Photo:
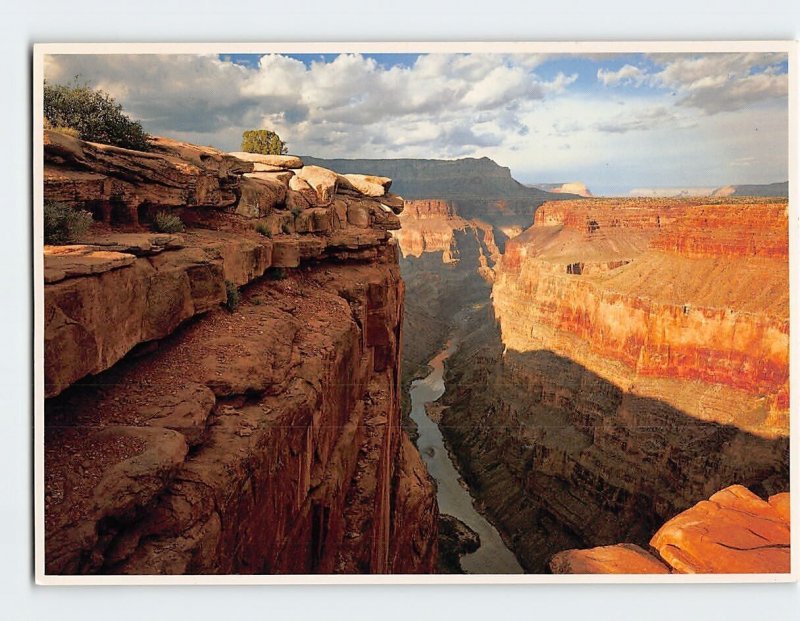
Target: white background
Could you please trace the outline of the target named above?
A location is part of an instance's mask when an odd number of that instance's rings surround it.
[[[507,620],[535,618],[558,621],[574,619],[652,620],[775,620],[800,618],[800,590],[796,584],[760,585],[654,585],[275,587],[35,587],[32,578],[32,482],[30,202],[30,79],[31,45],[36,42],[126,41],[247,41],[602,40],[795,39],[800,38],[800,3],[796,0],[745,2],[738,0],[673,0],[669,2],[550,0],[546,3],[523,0],[403,0],[384,4],[373,1],[267,0],[139,0],[117,6],[112,0],[4,0],[0,13],[0,58],[4,68],[0,101],[0,286],[3,292],[0,321],[0,469],[0,619],[114,620],[177,619],[314,619],[385,620],[418,618]]]

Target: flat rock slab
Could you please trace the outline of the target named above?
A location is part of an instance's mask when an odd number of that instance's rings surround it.
[[[303,165],[301,158],[291,155],[270,155],[242,152],[231,152],[230,155],[242,160],[255,163],[287,169],[294,169],[301,168]]]
[[[581,550],[577,549],[567,550],[555,554],[549,563],[550,570],[555,574],[667,574],[671,571],[665,564],[639,546],[632,544],[620,544]]]
[[[44,253],[44,275],[46,284],[54,283],[69,278],[103,273],[112,270],[131,265],[136,259],[135,255],[99,249],[91,245],[71,245],[69,246],[45,246]]]
[[[372,197],[379,197],[383,196],[391,185],[392,181],[386,177],[379,177],[367,175],[353,174],[347,174],[345,175],[340,175],[340,182],[343,187],[355,190],[364,195]]]
[[[163,233],[111,233],[92,237],[86,240],[87,245],[100,246],[104,250],[140,256],[147,256],[167,250],[175,250],[185,247],[182,235]]]
[[[735,485],[724,489],[667,522],[651,539],[650,544],[668,564],[680,573],[786,573],[790,571],[790,527],[784,512],[778,509],[789,502],[778,497],[773,503],[766,502],[742,486]]]

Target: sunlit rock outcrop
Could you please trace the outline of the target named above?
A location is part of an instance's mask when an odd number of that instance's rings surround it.
[[[788,573],[790,569],[790,548],[789,493],[784,493],[772,496],[766,502],[742,486],[734,485],[718,492],[671,519],[658,530],[650,541],[650,553],[630,543],[582,550],[568,550],[557,553],[550,561],[549,568],[553,573],[594,574],[669,573]]]
[[[772,199],[604,200],[547,203],[538,209],[534,226],[506,243],[505,253],[494,269],[493,306],[469,328],[469,335],[449,360],[443,427],[468,481],[507,536],[527,570],[540,571],[558,550],[630,543],[646,548],[653,533],[670,518],[726,486],[740,484],[765,497],[788,490],[788,247],[786,202]]]
[[[45,565],[50,574],[406,573],[432,572],[436,565],[438,511],[433,486],[419,457],[400,426],[400,357],[404,288],[399,272],[397,245],[388,232],[398,227],[402,202],[385,193],[389,180],[365,180],[385,191],[379,198],[371,185],[341,187],[338,174],[306,165],[295,157],[238,157],[211,149],[159,138],[148,153],[112,148],[49,132],[45,136],[45,198],[93,212],[96,222],[76,245],[44,247],[45,311]],[[187,230],[170,234],[149,232],[154,216],[163,211],[181,218]]]

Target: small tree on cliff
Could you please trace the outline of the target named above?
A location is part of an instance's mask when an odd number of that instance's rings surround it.
[[[282,155],[288,152],[286,145],[274,131],[263,129],[258,130],[250,130],[244,131],[242,136],[241,151],[266,155]]]
[[[122,111],[122,107],[106,92],[94,89],[85,84],[77,84],[77,77],[75,83],[64,85],[45,83],[43,96],[45,125],[60,129],[68,128],[77,133],[80,138],[84,140],[144,151],[150,150],[149,137],[140,123],[131,119]]]

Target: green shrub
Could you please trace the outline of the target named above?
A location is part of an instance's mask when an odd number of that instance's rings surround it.
[[[66,127],[62,126],[56,127],[51,124],[45,116],[44,121],[44,129],[52,130],[54,132],[70,136],[76,138],[80,138],[80,132],[76,129],[70,127]]]
[[[159,211],[154,218],[152,227],[156,232],[167,233],[177,233],[185,231],[185,227],[180,217],[166,211]]]
[[[256,224],[255,229],[258,233],[269,238],[272,238],[272,232],[268,224],[264,222],[260,222]]]
[[[65,128],[77,132],[81,139],[143,151],[150,150],[149,137],[139,122],[131,120],[122,110],[121,106],[106,92],[75,83],[68,85],[52,85],[45,82],[44,89],[44,117],[52,128]]]
[[[291,230],[290,226],[286,223],[283,223],[281,227],[282,232],[285,234],[291,234]]]
[[[242,136],[241,151],[266,155],[280,155],[288,153],[286,145],[275,132],[264,129],[258,130],[248,130],[243,132]]]
[[[53,201],[44,201],[44,242],[51,245],[68,244],[75,241],[87,232],[92,223],[92,216],[90,212],[77,209],[65,204]]]
[[[227,280],[225,281],[226,293],[226,298],[225,307],[229,312],[233,312],[236,309],[240,302],[241,297],[239,289],[233,282]]]

